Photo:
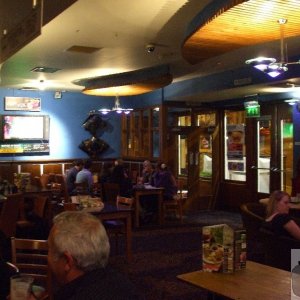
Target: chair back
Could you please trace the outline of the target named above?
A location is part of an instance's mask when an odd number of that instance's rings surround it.
[[[42,189],[43,188],[47,188],[47,185],[50,183],[49,178],[49,174],[42,174],[40,177],[40,181]]]
[[[252,202],[248,202],[250,203],[245,203],[240,206],[240,210],[243,223],[244,226],[246,230],[247,235],[247,239],[253,239],[255,240],[260,229],[265,219],[266,213],[266,209],[264,205],[260,203]]]
[[[119,196],[117,196],[116,200],[116,204],[118,208],[123,206],[124,207],[132,208],[134,202],[134,198],[130,198]]]
[[[265,228],[260,228],[260,234],[262,241],[264,253],[264,259],[265,257],[264,263],[270,266],[288,271],[292,270],[291,269],[291,249],[300,249],[300,241],[287,236],[279,236],[275,234],[271,231]]]
[[[185,201],[187,200],[188,196],[188,192],[185,188],[184,190],[186,180],[185,180],[181,178],[177,178],[177,189],[178,187],[177,195],[182,199]]]
[[[62,174],[55,174],[55,181],[56,183],[61,185],[60,187],[61,189],[62,199],[60,199],[65,201],[63,202],[70,202],[70,198],[67,187],[65,176]]]
[[[77,204],[69,202],[65,203],[64,202],[63,207],[64,211],[76,211],[77,209]]]
[[[16,224],[19,216],[20,208],[24,203],[24,199],[22,194],[18,193],[19,194],[12,194],[7,196],[7,200],[4,201],[0,216],[0,230],[4,233],[6,237],[10,237],[15,236],[16,232]]]
[[[112,203],[116,203],[117,196],[120,194],[120,189],[119,184],[115,183],[103,183],[102,187],[102,191],[103,201],[106,202]]]
[[[89,195],[90,193],[89,187],[87,182],[79,182],[81,183],[75,182],[75,189],[77,194],[82,195]]]
[[[46,240],[19,239],[12,237],[11,240],[12,262],[15,266],[19,269],[20,273],[28,275],[34,277],[34,284],[42,286],[46,289],[47,294],[50,295],[52,290],[52,278],[50,269],[48,267],[47,257],[48,251],[48,244]]]
[[[56,179],[56,174],[54,173],[49,173],[48,176],[49,174],[48,181],[49,179],[49,183],[54,183]]]
[[[37,187],[38,188],[42,188],[41,180],[40,176],[34,176],[32,183],[32,185]]]

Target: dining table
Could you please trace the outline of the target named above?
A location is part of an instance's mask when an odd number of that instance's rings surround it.
[[[201,270],[183,274],[177,276],[178,279],[208,291],[209,295],[213,300],[215,295],[220,295],[228,299],[250,300],[265,299],[263,300],[291,299],[291,273],[287,271],[275,268],[251,261],[247,261],[246,268],[229,274],[214,272],[205,272]]]
[[[162,208],[163,200],[163,194],[164,188],[155,187],[151,185],[143,184],[145,185],[136,185],[133,190],[134,191],[135,205],[135,227],[140,227],[140,223],[139,221],[141,208],[141,204],[140,201],[141,197],[148,195],[151,195],[158,198],[158,214],[159,218],[158,219],[159,225],[163,225],[163,206]],[[147,201],[152,201],[152,199],[147,197]]]

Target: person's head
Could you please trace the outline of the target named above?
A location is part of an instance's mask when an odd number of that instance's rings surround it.
[[[162,162],[161,161],[158,165],[158,169],[161,171],[166,171],[167,170],[167,166],[166,163]]]
[[[143,163],[143,169],[146,170],[152,170],[152,165],[150,161],[149,160],[145,160]]]
[[[79,160],[74,161],[74,166],[79,170],[81,170],[82,169],[84,164],[83,160],[79,159]]]
[[[48,240],[49,251],[48,252],[48,259],[49,267],[56,277],[59,283],[64,284],[69,282],[80,276],[86,272],[99,268],[103,268],[106,266],[108,259],[110,250],[110,246],[107,234],[100,220],[88,213],[82,212],[67,211],[57,215],[54,219],[54,224],[50,232]]]
[[[116,166],[122,166],[124,163],[125,162],[121,159],[117,159],[117,161],[116,159],[114,163],[115,165]]]
[[[289,212],[289,208],[290,196],[289,194],[283,191],[275,190],[277,191],[275,191],[271,193],[267,207],[267,217],[277,212],[278,213],[287,213]]]

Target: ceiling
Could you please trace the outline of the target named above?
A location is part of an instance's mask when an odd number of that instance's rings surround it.
[[[287,15],[292,33],[287,40],[289,56],[299,54],[300,18],[299,1],[266,1],[250,0],[229,11],[194,31],[190,38],[186,39],[187,28],[196,15],[212,2],[219,2],[210,0],[153,0],[149,1],[133,0],[88,0],[77,0],[76,2],[44,26],[40,35],[4,62],[1,67],[1,86],[16,89],[27,87],[39,87],[42,82],[46,90],[61,91],[82,91],[84,87],[74,83],[86,78],[126,72],[155,66],[169,64],[173,82],[211,74],[244,66],[244,61],[264,52],[266,56],[279,56],[279,33],[276,21],[282,11]],[[254,92],[266,93],[286,90],[282,84],[274,90],[274,84],[237,88],[226,91],[226,98]],[[272,10],[261,12],[258,5],[289,4],[290,9],[279,9],[272,16]],[[55,73],[30,72],[33,68],[40,66],[60,69]],[[210,91],[206,93],[208,99],[218,100],[220,93]],[[265,19],[269,21],[269,27],[260,22]],[[251,12],[245,5],[249,4],[255,9]],[[148,52],[149,45],[154,45],[154,51]],[[299,85],[298,77],[292,81]],[[90,46],[93,52],[86,52]],[[268,32],[260,36],[258,32]],[[260,28],[254,32],[253,28]]]

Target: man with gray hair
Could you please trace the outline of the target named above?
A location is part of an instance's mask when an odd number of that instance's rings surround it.
[[[135,293],[132,285],[127,278],[107,267],[110,248],[109,241],[105,230],[100,220],[88,213],[82,212],[68,211],[57,215],[54,219],[54,224],[51,230],[48,240],[49,249],[48,256],[48,260],[49,266],[61,287],[54,296],[54,300],[65,300],[112,299],[137,299],[139,298]]]

